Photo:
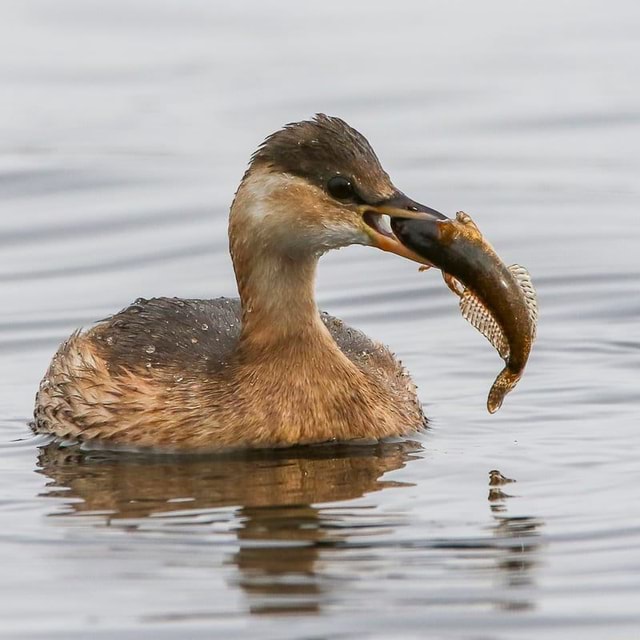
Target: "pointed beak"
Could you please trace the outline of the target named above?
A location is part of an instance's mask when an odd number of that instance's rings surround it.
[[[439,221],[450,220],[446,216],[431,208],[414,201],[398,191],[393,197],[374,205],[364,204],[360,206],[359,210],[365,224],[365,229],[372,241],[373,246],[425,265],[431,266],[430,261],[407,245],[401,242],[395,232],[394,227],[396,220],[412,220],[419,221],[426,225],[435,224]]]

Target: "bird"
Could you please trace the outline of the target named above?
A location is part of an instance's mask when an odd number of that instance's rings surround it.
[[[429,267],[428,260],[399,240],[389,223],[410,219],[433,225],[449,218],[409,198],[395,187],[366,138],[340,118],[319,114],[310,119],[288,124],[265,139],[252,156],[231,205],[228,228],[229,248],[240,298],[188,299],[164,297],[140,300],[84,331],[76,331],[58,348],[39,387],[35,402],[33,430],[59,439],[110,447],[195,452],[277,447],[401,437],[424,429],[426,420],[415,385],[406,369],[387,347],[318,308],[313,291],[319,258],[328,251],[352,245],[375,247]]]

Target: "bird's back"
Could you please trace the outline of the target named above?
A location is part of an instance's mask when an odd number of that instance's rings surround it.
[[[186,299],[161,297],[149,299],[140,298],[123,310],[97,324],[87,335],[114,369],[136,369],[142,366],[164,367],[209,375],[229,363],[237,346],[242,325],[242,313],[239,299],[222,297],[214,299]],[[340,349],[355,365],[364,366],[373,357],[395,360],[389,351],[382,345],[328,313],[322,312],[320,317]]]

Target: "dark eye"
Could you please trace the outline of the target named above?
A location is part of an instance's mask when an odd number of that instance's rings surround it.
[[[328,191],[332,197],[341,200],[347,200],[352,199],[355,195],[355,191],[352,182],[346,177],[338,175],[333,177],[328,181],[327,186]]]

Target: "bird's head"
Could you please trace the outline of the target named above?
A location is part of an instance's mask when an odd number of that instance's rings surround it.
[[[260,245],[294,258],[311,254],[317,256],[329,250],[355,244],[373,246],[419,262],[426,261],[401,243],[392,230],[392,218],[415,219],[428,221],[447,220],[445,216],[408,198],[394,186],[367,140],[341,119],[318,114],[314,119],[288,125],[266,139],[254,155],[237,195],[231,218],[231,230],[242,230],[242,235],[251,234]]]

